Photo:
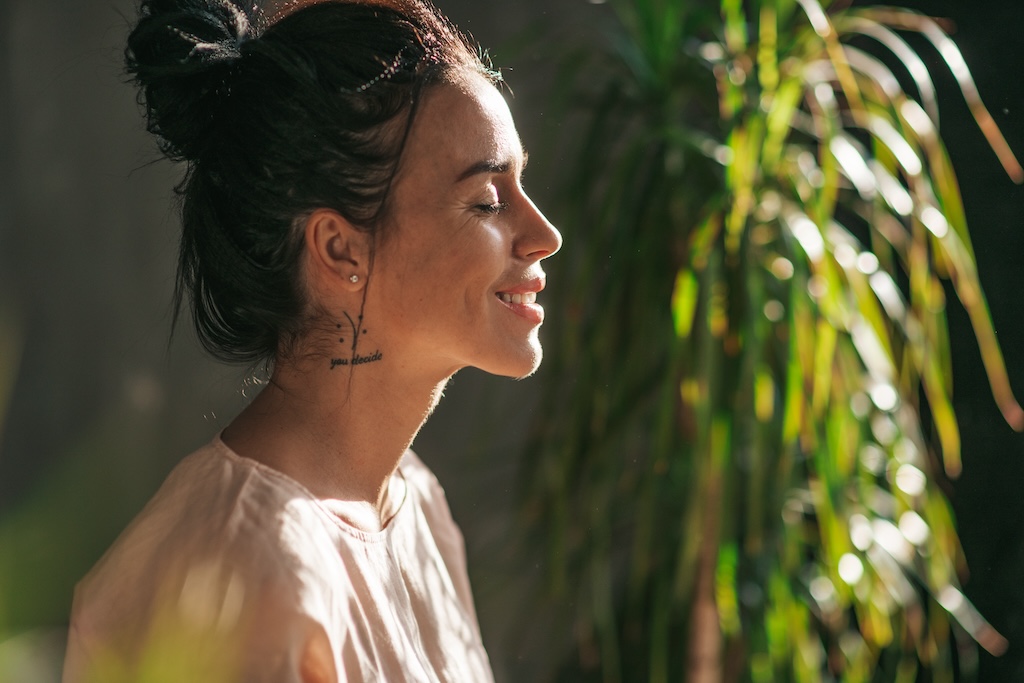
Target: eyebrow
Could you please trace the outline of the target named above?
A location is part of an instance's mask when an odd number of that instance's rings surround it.
[[[513,162],[509,160],[503,161],[492,160],[480,160],[471,165],[459,174],[456,179],[457,184],[471,177],[481,174],[505,174],[509,173],[513,166]],[[522,151],[522,165],[520,172],[526,169],[529,157],[528,151],[524,148]]]

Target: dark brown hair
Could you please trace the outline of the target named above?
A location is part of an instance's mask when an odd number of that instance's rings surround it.
[[[267,20],[256,5],[223,0],[142,0],[138,24],[130,34],[126,51],[127,69],[139,87],[148,125],[167,158],[187,163],[185,177],[176,189],[181,198],[182,231],[175,298],[175,321],[187,296],[197,334],[205,349],[221,360],[251,363],[270,360],[288,348],[308,324],[299,261],[302,248],[301,219],[317,208],[331,208],[364,230],[377,231],[394,173],[423,88],[468,69],[496,77],[480,60],[477,49],[431,4],[420,0],[303,3],[277,20]]]

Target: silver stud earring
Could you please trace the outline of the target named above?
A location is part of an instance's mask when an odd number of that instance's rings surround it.
[[[352,283],[357,283],[359,280],[359,276],[355,274],[353,274],[349,278]]]

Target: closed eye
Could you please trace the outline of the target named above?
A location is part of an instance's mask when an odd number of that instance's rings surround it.
[[[495,203],[477,205],[475,208],[481,212],[490,215],[495,215],[500,213],[508,208],[508,202],[497,202]]]

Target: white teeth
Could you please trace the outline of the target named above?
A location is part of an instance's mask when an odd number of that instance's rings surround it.
[[[506,303],[515,304],[532,304],[536,302],[536,292],[526,292],[521,294],[517,293],[513,294],[504,292],[499,294],[499,298]]]

